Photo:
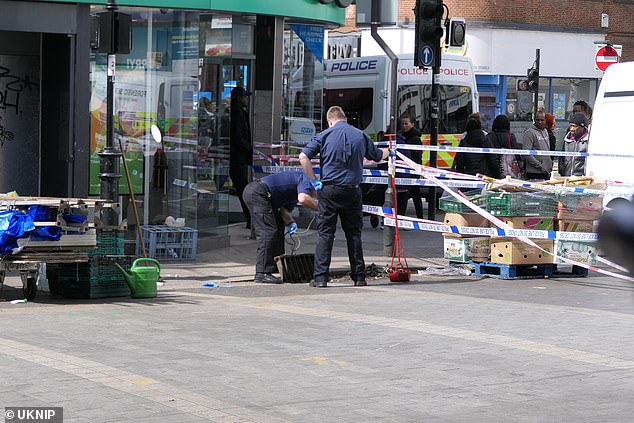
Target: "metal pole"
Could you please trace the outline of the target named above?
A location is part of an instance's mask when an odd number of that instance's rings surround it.
[[[536,83],[537,81],[537,85],[535,89],[533,101],[534,107],[533,120],[538,110],[538,106],[539,84],[539,78],[538,76]],[[541,76],[540,71],[540,48],[536,49],[536,55],[535,68],[537,69],[538,75],[539,76]]]
[[[440,72],[440,66],[433,66],[432,71],[431,98],[430,123],[430,145],[434,146],[438,146],[438,121],[439,109],[438,105],[439,89],[437,82],[437,76]],[[430,197],[428,207],[428,219],[435,220],[436,208],[436,200],[437,186],[430,186]],[[437,151],[430,151],[430,166],[436,168],[437,166]],[[439,57],[438,63],[440,63],[440,59]]]
[[[397,116],[398,110],[398,87],[397,83],[398,71],[398,58],[377,32],[380,24],[380,0],[372,0],[371,23],[371,32],[372,38],[376,41],[386,54],[391,61],[391,72],[390,113],[391,131],[396,134],[398,118]],[[391,256],[393,252],[395,233],[395,228],[385,225],[383,235],[383,251],[386,256]],[[393,190],[388,182],[384,200],[384,207],[394,207],[393,200]]]
[[[107,109],[106,124],[107,128],[106,139],[106,145],[104,149],[98,153],[100,160],[100,171],[99,176],[101,180],[100,191],[100,197],[115,203],[118,201],[118,183],[120,176],[120,168],[119,159],[121,152],[114,145],[114,81],[116,65],[116,58],[114,41],[114,35],[116,28],[114,14],[117,8],[115,1],[110,0],[105,8],[110,12],[111,16],[109,20],[110,26],[110,49],[107,60]],[[115,208],[104,208],[101,217],[102,222],[107,226],[118,226],[119,217]]]

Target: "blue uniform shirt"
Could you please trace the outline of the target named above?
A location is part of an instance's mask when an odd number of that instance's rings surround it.
[[[310,142],[302,151],[310,160],[320,154],[321,160],[321,181],[326,184],[349,186],[355,186],[360,184],[362,180],[363,162],[364,157],[369,160],[380,161],[383,156],[382,151],[376,147],[370,138],[360,130],[342,121],[314,136]]]
[[[268,188],[271,195],[271,203],[274,210],[284,207],[291,211],[298,202],[298,194],[304,193],[312,196],[312,184],[306,175],[302,172],[295,172],[285,171],[278,173],[269,175],[262,178],[261,180]]]

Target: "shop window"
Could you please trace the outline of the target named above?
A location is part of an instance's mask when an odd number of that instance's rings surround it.
[[[316,56],[318,45],[307,45],[293,28],[299,28],[299,25],[289,25],[284,34],[283,80],[282,129],[282,141],[290,146],[297,145],[304,145],[311,139],[313,135],[322,130],[323,126],[322,121],[325,109],[323,105],[323,58]],[[316,31],[321,27],[313,26]]]

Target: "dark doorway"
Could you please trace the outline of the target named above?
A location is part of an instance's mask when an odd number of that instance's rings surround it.
[[[74,147],[72,143],[73,135],[72,125],[74,113],[71,107],[73,94],[72,90],[74,75],[73,38],[65,34],[51,34],[43,33],[42,37],[41,116],[41,171],[40,176],[41,196],[66,197],[72,195],[73,171],[72,163]]]

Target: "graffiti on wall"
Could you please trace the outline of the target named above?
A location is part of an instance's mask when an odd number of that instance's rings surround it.
[[[39,190],[40,116],[39,57],[32,56],[0,54],[0,150],[0,192],[16,191],[22,195],[37,195]]]

